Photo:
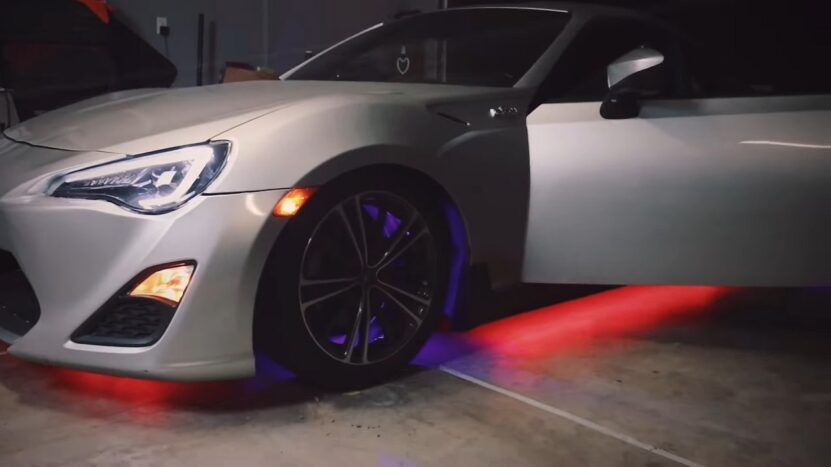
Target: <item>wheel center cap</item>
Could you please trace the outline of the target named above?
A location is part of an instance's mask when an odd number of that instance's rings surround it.
[[[362,272],[360,279],[361,284],[364,286],[368,286],[375,282],[375,274],[373,270],[367,269]]]

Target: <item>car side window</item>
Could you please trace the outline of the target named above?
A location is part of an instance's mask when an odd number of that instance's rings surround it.
[[[410,17],[379,28],[342,45],[297,70],[289,79],[424,83],[511,87],[519,81],[550,46],[569,21],[569,16],[561,12],[503,8],[495,9],[448,10]]]
[[[670,37],[648,23],[603,18],[594,20],[584,26],[552,69],[539,91],[538,102],[586,102],[603,100],[608,92],[607,75],[607,66],[618,57],[638,47],[649,47],[657,50],[665,55],[667,74],[667,89],[660,97],[673,97],[682,93],[682,87],[679,83],[677,54]]]

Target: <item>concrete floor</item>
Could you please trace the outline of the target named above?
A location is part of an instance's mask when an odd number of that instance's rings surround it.
[[[466,334],[437,334],[407,374],[385,385],[354,393],[325,393],[302,385],[278,367],[262,361],[260,376],[252,380],[218,384],[181,385],[122,379],[38,366],[0,354],[0,466],[51,465],[357,465],[400,466],[431,465],[650,466],[831,465],[831,290],[757,291],[710,288],[639,287],[614,290],[494,322]]]

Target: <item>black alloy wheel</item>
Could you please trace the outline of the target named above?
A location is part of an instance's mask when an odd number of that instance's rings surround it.
[[[415,355],[435,328],[444,308],[449,278],[449,240],[441,211],[434,201],[402,179],[374,177],[370,180],[354,180],[321,189],[286,227],[269,260],[261,287],[261,297],[256,325],[258,345],[302,377],[329,387],[350,388],[376,383],[405,366]]]

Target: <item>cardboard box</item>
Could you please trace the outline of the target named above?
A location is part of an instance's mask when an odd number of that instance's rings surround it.
[[[228,64],[224,71],[222,83],[228,83],[261,80],[274,80],[279,79],[275,71],[267,69],[258,69],[249,68]]]

